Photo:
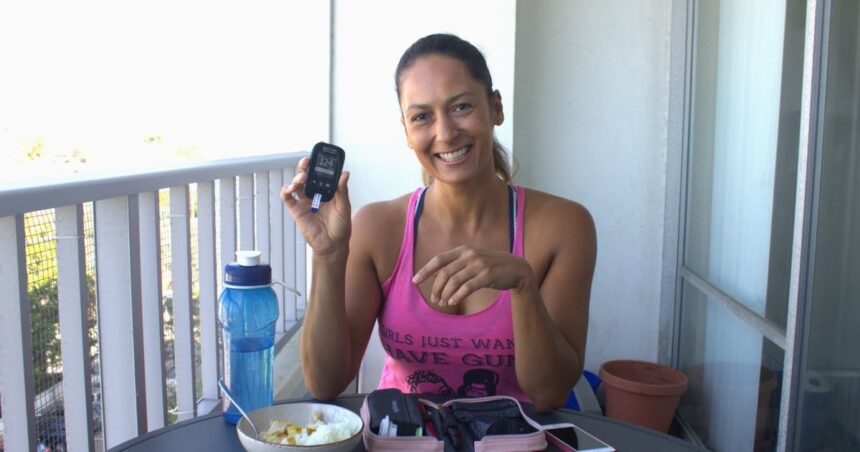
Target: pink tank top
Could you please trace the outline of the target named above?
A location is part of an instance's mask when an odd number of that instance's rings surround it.
[[[511,396],[526,402],[530,401],[520,387],[516,378],[514,362],[514,340],[510,291],[500,291],[495,301],[482,311],[466,315],[452,315],[438,312],[427,304],[417,286],[411,280],[414,274],[414,248],[416,228],[416,208],[419,216],[425,188],[416,190],[409,200],[406,223],[400,252],[392,274],[382,285],[383,302],[379,320],[379,334],[386,356],[378,388],[397,388],[404,392],[472,397],[502,394]],[[524,191],[522,187],[511,188],[511,231],[512,254],[523,257]]]

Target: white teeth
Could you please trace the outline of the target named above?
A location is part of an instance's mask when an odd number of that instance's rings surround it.
[[[443,160],[448,161],[455,161],[463,157],[467,151],[467,147],[463,147],[455,151],[444,153],[438,154]]]

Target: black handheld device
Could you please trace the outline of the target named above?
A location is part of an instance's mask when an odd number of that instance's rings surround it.
[[[319,141],[312,149],[308,170],[308,176],[305,186],[305,195],[312,200],[312,211],[316,212],[319,208],[320,202],[327,202],[332,199],[336,191],[345,160],[345,153],[343,149],[337,146]]]

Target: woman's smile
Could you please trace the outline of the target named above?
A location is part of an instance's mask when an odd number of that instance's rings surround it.
[[[455,150],[448,152],[434,154],[436,158],[442,160],[443,163],[450,165],[459,163],[465,159],[472,147],[471,145],[466,145]]]

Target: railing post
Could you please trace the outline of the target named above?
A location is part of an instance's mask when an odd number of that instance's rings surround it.
[[[262,261],[267,264],[271,264],[271,247],[269,213],[270,215],[269,176],[268,171],[255,173],[255,193],[254,197],[255,233],[255,249],[262,252]]]
[[[27,288],[26,253],[24,230],[24,214],[12,216],[0,217],[0,269],[0,364],[0,384],[2,411],[7,414],[4,418],[4,446],[6,450],[14,451],[35,450],[35,429],[34,388],[30,312]]]
[[[227,177],[219,180],[220,244],[220,250],[221,268],[219,268],[219,275],[224,266],[234,261],[237,248],[236,243],[237,239],[236,222],[236,186],[235,177]],[[221,288],[221,279],[219,276],[219,289]]]
[[[161,273],[161,246],[159,196],[157,191],[138,194],[139,215],[141,266],[141,313],[143,329],[145,377],[146,386],[147,427],[149,431],[164,427],[167,421],[167,403],[165,377],[166,372],[165,359],[162,282]]]
[[[63,391],[66,440],[67,447],[73,450],[94,450],[93,432],[94,428],[92,394],[92,372],[88,326],[88,289],[86,273],[86,256],[82,206],[79,204],[56,209],[56,241],[59,313],[63,370]]]
[[[132,260],[138,257],[132,253],[137,245],[133,242],[132,229],[137,227],[132,220],[130,204],[128,196],[95,201],[96,268],[97,272],[101,385],[106,446],[109,448],[142,434],[146,430],[145,389],[142,373],[143,364],[141,355],[142,341],[139,330],[139,294],[134,292],[139,286],[139,277],[134,274]]]
[[[309,301],[307,287],[307,247],[304,237],[298,229],[291,215],[289,221],[292,227],[295,244],[294,256],[295,268],[296,288],[302,295],[296,297],[296,308],[297,312],[296,317],[297,319],[302,317]]]
[[[176,382],[177,416],[180,421],[192,418],[196,414],[195,381],[195,369],[192,306],[191,282],[189,198],[188,187],[183,185],[170,188],[171,267],[172,271],[174,328],[174,352]]]
[[[287,208],[282,208],[281,213],[283,224],[284,250],[285,261],[284,268],[284,282],[288,287],[292,287],[299,291],[303,297],[307,295],[298,278],[299,272],[299,258],[298,254],[297,237],[301,234],[297,230],[295,222]],[[297,311],[299,298],[294,292],[289,292],[285,294],[285,310],[287,318],[287,322],[296,322],[298,318]],[[283,170],[283,179],[285,183],[290,183],[295,175],[295,168],[287,168]]]
[[[199,302],[200,340],[202,389],[202,397],[204,401],[198,408],[198,415],[208,412],[211,407],[204,404],[208,402],[213,403],[218,400],[219,396],[217,381],[219,377],[219,351],[217,345],[217,302],[218,298],[217,289],[218,272],[216,265],[216,242],[214,181],[197,183],[198,236]]]
[[[273,281],[277,280],[288,284],[284,277],[285,248],[284,231],[283,205],[279,196],[283,178],[282,170],[273,170],[268,173],[270,206],[268,220],[269,226],[271,255],[270,264],[272,268],[272,275]],[[284,333],[286,329],[285,295],[287,293],[282,285],[272,286],[278,298],[279,316],[276,327],[276,334]]]
[[[238,196],[239,246],[241,250],[251,250],[255,249],[254,233],[254,220],[253,187],[254,183],[253,174],[239,175]]]

